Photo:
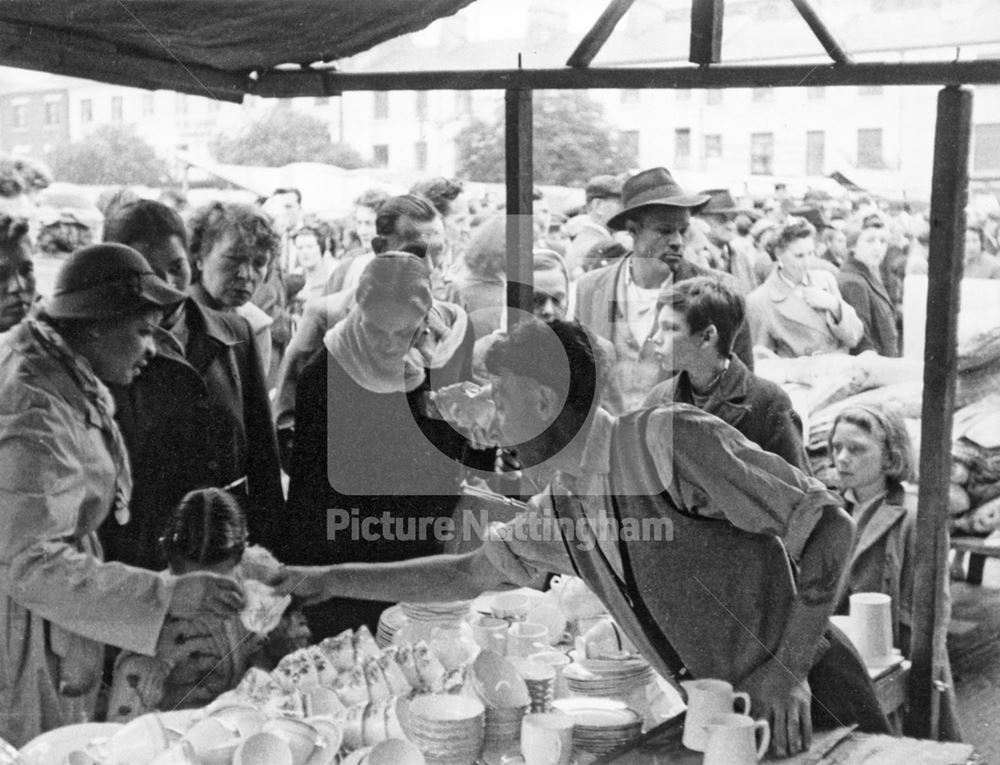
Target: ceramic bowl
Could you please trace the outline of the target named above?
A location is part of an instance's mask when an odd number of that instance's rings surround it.
[[[233,765],[293,765],[292,751],[284,739],[272,733],[261,732],[243,741],[235,751],[233,759]]]

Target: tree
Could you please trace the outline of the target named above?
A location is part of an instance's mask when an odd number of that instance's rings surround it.
[[[580,91],[538,91],[535,96],[533,106],[534,117],[533,146],[534,180],[539,183],[582,187],[590,177],[599,174],[619,174],[635,166],[637,159],[634,150],[629,148],[621,135],[607,123],[602,106]],[[502,108],[491,122],[475,119],[458,132],[455,141],[460,175],[471,180],[487,182],[502,182],[505,175],[504,116]]]
[[[83,184],[160,186],[169,185],[172,181],[169,166],[139,134],[134,126],[118,125],[105,125],[95,129],[92,133],[82,140],[57,146],[45,157],[55,177],[68,182]]]
[[[278,105],[247,124],[239,134],[233,137],[222,134],[215,136],[210,143],[210,152],[217,161],[228,164],[280,167],[295,162],[316,162],[332,164],[349,170],[366,166],[365,162],[355,149],[345,144],[335,144],[331,139],[327,123],[318,118],[283,105]]]

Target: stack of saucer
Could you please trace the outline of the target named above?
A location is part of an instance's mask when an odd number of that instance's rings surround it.
[[[379,619],[375,636],[376,642],[380,648],[384,648],[392,644],[392,639],[396,632],[406,624],[407,618],[402,609],[399,605],[393,605],[383,611]]]
[[[567,666],[563,673],[569,691],[576,695],[602,697],[629,697],[637,688],[645,688],[653,679],[654,675],[651,667],[645,660],[637,658],[615,660],[581,659]]]
[[[614,699],[593,697],[559,699],[552,704],[555,709],[568,715],[573,719],[573,746],[575,750],[599,756],[611,752],[636,738],[641,734],[642,726],[641,716],[622,702]]]
[[[483,747],[485,709],[481,703],[472,698],[445,694],[432,694],[416,697],[410,701],[403,723],[403,728],[408,737],[422,752],[428,765],[471,765],[477,761]]]
[[[509,659],[525,683],[530,699],[530,712],[539,713],[551,711],[552,704],[555,696],[556,670],[552,665],[525,659],[512,658]]]

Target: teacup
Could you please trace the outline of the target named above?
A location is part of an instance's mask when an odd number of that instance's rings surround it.
[[[731,684],[725,681],[716,679],[700,679],[681,683],[687,694],[687,710],[682,741],[684,746],[695,751],[704,751],[706,743],[705,725],[714,717],[737,711],[745,715],[749,713],[751,701],[748,693],[742,692],[735,692]]]
[[[548,630],[544,625],[530,622],[514,622],[509,628],[507,634],[507,655],[513,657],[526,657],[531,654],[547,649],[549,636]]]
[[[156,713],[141,716],[131,721],[112,735],[108,741],[111,762],[123,765],[146,765],[168,748],[169,742],[167,732]]]

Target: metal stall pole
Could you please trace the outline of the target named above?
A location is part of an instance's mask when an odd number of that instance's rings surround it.
[[[938,94],[932,187],[923,387],[914,603],[914,623],[911,654],[910,709],[906,734],[937,739],[938,735],[941,692],[946,678],[940,658],[944,656],[948,614],[948,506],[952,425],[956,377],[958,312],[962,272],[972,103],[972,92],[957,86],[948,86]]]
[[[533,115],[531,90],[507,90],[505,94],[506,198],[507,287],[508,331],[515,326],[522,311],[531,313],[533,298],[533,273],[532,258],[533,236]]]

